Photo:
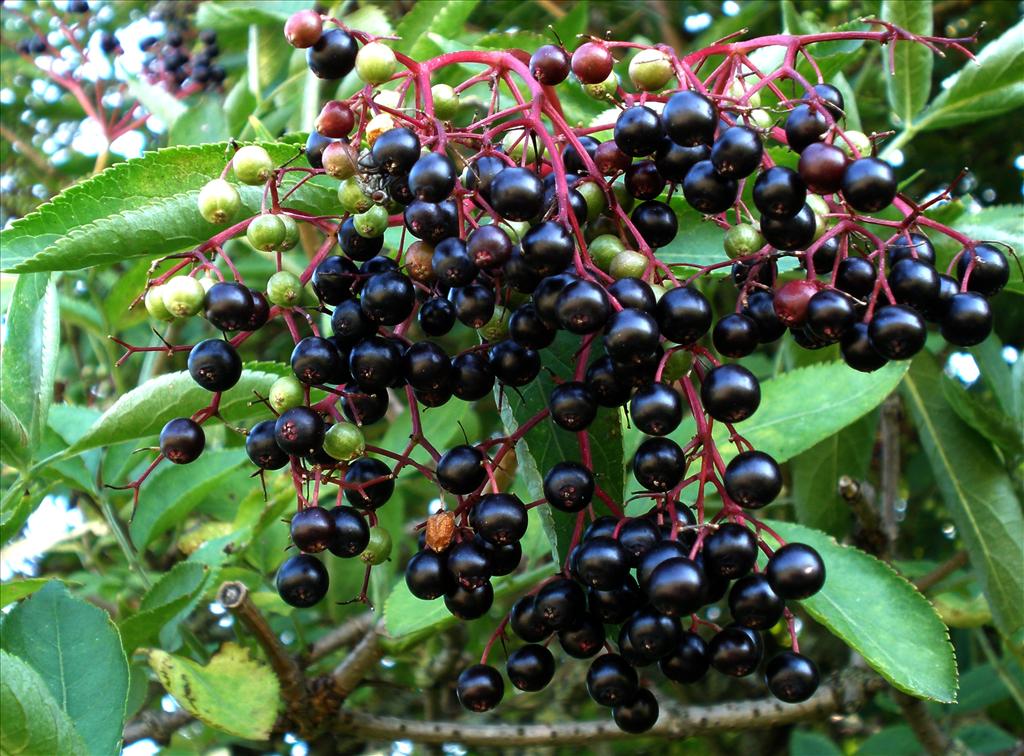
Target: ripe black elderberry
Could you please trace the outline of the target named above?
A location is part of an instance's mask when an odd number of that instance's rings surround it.
[[[773,591],[767,578],[762,574],[751,574],[738,579],[729,592],[729,607],[733,619],[740,624],[755,630],[769,630],[781,619],[785,605],[785,601]]]
[[[404,275],[396,271],[385,271],[370,276],[365,282],[361,291],[360,302],[363,312],[369,320],[385,325],[396,325],[404,321],[412,312],[415,305],[415,290],[410,280]]]
[[[447,198],[454,188],[456,181],[456,169],[452,160],[446,154],[433,152],[423,156],[415,163],[409,172],[408,181],[408,186],[415,198],[430,202],[439,202]]]
[[[613,707],[633,700],[638,688],[638,678],[635,669],[621,656],[609,653],[597,657],[591,664],[586,677],[588,691],[592,699],[599,705]]]
[[[756,631],[735,626],[724,627],[713,637],[708,645],[708,649],[712,666],[721,673],[736,677],[741,677],[751,674],[760,662],[763,652],[763,647],[756,635]]]
[[[487,583],[492,574],[491,566],[487,552],[482,544],[476,542],[476,538],[459,542],[450,548],[447,554],[447,568],[453,579],[462,587],[472,590],[479,588]]]
[[[276,587],[281,598],[290,605],[299,608],[306,608],[314,605],[324,598],[329,587],[329,576],[327,570],[317,558],[306,554],[299,554],[288,559],[281,565],[276,577]]]
[[[775,166],[759,174],[754,184],[753,199],[756,207],[765,215],[778,218],[790,218],[803,208],[806,198],[806,187],[798,174],[791,169],[780,166]]]
[[[739,179],[750,175],[759,166],[763,153],[763,145],[759,134],[752,129],[744,126],[734,126],[727,129],[712,146],[710,160],[719,176],[728,179]]]
[[[509,167],[501,170],[491,181],[489,188],[490,198],[492,207],[507,220],[522,221],[531,219],[541,211],[543,198],[543,185],[534,173],[525,168]]]
[[[694,632],[684,632],[680,636],[675,646],[671,652],[660,660],[659,667],[666,678],[681,683],[693,683],[704,677],[710,665],[709,652],[706,642]]]
[[[386,173],[394,176],[407,174],[420,158],[420,151],[421,147],[419,139],[415,132],[408,128],[401,127],[388,130],[378,136],[371,149],[371,154],[374,160]]]
[[[317,385],[332,382],[332,378],[338,374],[341,362],[341,357],[334,343],[327,339],[315,336],[310,336],[299,341],[293,349],[290,362],[294,374],[301,382],[311,385]]]
[[[319,38],[307,51],[307,64],[311,71],[319,78],[332,80],[341,79],[353,70],[358,49],[356,41],[345,31],[341,29],[332,29],[323,33]]]
[[[772,694],[777,698],[788,703],[796,703],[807,700],[817,689],[819,682],[819,676],[817,668],[813,661],[803,655],[790,651],[784,651],[768,661],[765,670],[765,682]]]
[[[564,651],[572,657],[581,659],[594,657],[602,648],[606,638],[604,627],[600,620],[589,614],[583,616],[577,623],[570,627],[558,631],[559,642]]]
[[[363,389],[369,391],[383,391],[389,386],[399,382],[402,376],[402,349],[395,340],[378,336],[372,336],[361,340],[353,346],[349,355],[349,370],[354,381]]]
[[[934,267],[923,261],[914,259],[908,257],[900,260],[893,265],[887,276],[890,288],[898,303],[909,305],[920,312],[928,309],[938,297],[940,285],[939,276]]]
[[[769,560],[765,573],[773,591],[782,598],[796,600],[807,598],[818,592],[824,584],[826,575],[825,566],[818,552],[810,546],[799,543],[789,543],[777,550]]]
[[[982,243],[964,251],[957,262],[957,278],[961,283],[967,277],[967,290],[989,297],[994,296],[1005,286],[1009,279],[1009,266],[1004,254],[991,244]],[[968,266],[970,271],[968,276]]]
[[[674,240],[678,231],[678,220],[674,211],[666,203],[656,200],[650,200],[639,205],[632,212],[631,219],[637,231],[645,243],[654,248],[662,247]]]
[[[796,214],[787,218],[771,217],[763,217],[761,221],[761,231],[766,241],[777,249],[789,251],[806,248],[813,241],[816,225],[815,216],[810,206],[805,204]]]
[[[582,617],[586,607],[586,598],[581,587],[574,581],[564,578],[557,578],[546,584],[537,594],[535,601],[535,609],[548,627],[553,630],[558,630],[571,627]]]
[[[391,469],[382,461],[368,457],[362,457],[349,465],[345,475],[345,483],[351,486],[345,493],[345,497],[349,504],[357,509],[370,510],[377,509],[389,500],[393,493],[395,484]]]
[[[443,454],[437,464],[436,474],[439,485],[447,491],[460,495],[464,495],[470,493],[482,485],[486,477],[483,454],[473,446],[465,445],[460,445],[454,447]]]
[[[201,426],[190,418],[176,418],[168,422],[161,431],[159,439],[159,445],[161,454],[175,464],[187,464],[194,461],[201,455],[205,445],[205,435]]]
[[[421,305],[418,314],[418,322],[427,335],[436,337],[444,335],[451,331],[457,319],[454,305],[448,299],[441,297],[431,297]]]
[[[656,699],[651,691],[645,688],[639,688],[635,696],[629,703],[619,704],[613,708],[613,717],[616,724],[621,730],[633,734],[639,734],[650,730],[657,722],[660,710]]]
[[[351,558],[357,556],[365,550],[370,540],[370,531],[365,519],[353,508],[339,505],[329,510],[329,515],[333,523],[333,533],[328,548],[333,555],[343,558]]]
[[[614,140],[619,149],[626,154],[635,157],[652,154],[658,147],[665,133],[661,118],[652,110],[646,106],[638,105],[626,109],[620,113],[614,128]]]
[[[526,348],[511,340],[506,340],[494,345],[488,352],[489,367],[495,377],[506,385],[517,387],[526,385],[536,377],[541,367],[541,360],[539,355],[535,350]]]
[[[757,324],[753,319],[741,313],[732,313],[720,319],[716,324],[712,333],[712,341],[715,348],[719,353],[726,357],[739,358],[749,355],[755,350],[759,342],[759,332]]]
[[[686,466],[685,456],[677,443],[668,438],[648,438],[640,445],[635,454],[633,462],[633,472],[636,479],[647,490],[663,492],[674,488],[682,479]]]
[[[743,451],[730,461],[726,468],[723,481],[728,494],[738,505],[752,509],[761,508],[772,502],[781,492],[782,484],[781,469],[771,456],[762,451]]]
[[[896,195],[897,183],[892,166],[886,162],[874,157],[864,157],[850,163],[845,170],[841,187],[844,199],[855,209],[862,212],[877,212],[889,206]]]
[[[603,536],[588,539],[580,545],[574,561],[576,575],[586,586],[600,590],[611,590],[622,584],[628,569],[628,556],[617,540],[611,537]]]
[[[508,325],[509,335],[514,341],[524,347],[532,349],[542,349],[550,345],[554,340],[557,334],[557,330],[540,316],[534,304],[528,302],[517,308],[510,317]]]
[[[711,306],[703,294],[691,287],[678,287],[665,293],[657,304],[657,318],[661,333],[667,339],[679,344],[692,344],[703,336],[710,327],[712,319]]]
[[[442,554],[429,549],[417,552],[410,560],[405,571],[405,581],[411,593],[422,600],[432,600],[440,597],[452,588],[450,576],[446,561],[446,557]]]
[[[732,580],[742,577],[753,568],[757,557],[757,540],[753,533],[745,526],[733,523],[723,523],[705,539],[702,553],[705,572],[710,576],[716,576]]]
[[[701,94],[690,91],[683,91],[672,95],[665,104],[661,117],[667,135],[677,144],[685,146],[693,146],[701,144],[711,144],[718,122],[717,110],[713,102]]]
[[[246,436],[246,453],[250,460],[261,469],[272,470],[279,469],[288,463],[289,459],[288,454],[278,446],[275,436],[275,420],[266,420],[258,423],[251,428]]]
[[[571,232],[562,224],[552,220],[543,222],[529,229],[522,238],[522,255],[525,262],[537,272],[547,276],[560,272],[572,261],[575,246]]]
[[[245,327],[252,315],[254,304],[250,290],[241,284],[233,282],[217,282],[206,293],[204,301],[204,316],[215,327],[223,331],[236,331]]]
[[[330,305],[337,305],[349,299],[352,295],[353,287],[357,280],[358,270],[353,262],[347,258],[335,255],[326,258],[315,268],[311,281],[313,289],[319,299],[324,303]]]
[[[874,286],[877,274],[874,265],[865,258],[850,256],[841,261],[838,267],[836,285],[838,289],[858,298],[863,298],[870,294]]]
[[[683,182],[683,191],[685,199],[692,207],[700,212],[711,215],[721,213],[730,208],[737,199],[738,185],[734,179],[722,176],[716,171],[713,162],[709,159],[700,161],[691,167]]]
[[[506,666],[506,672],[511,683],[520,690],[531,692],[540,691],[549,684],[555,672],[555,663],[553,655],[546,647],[536,644],[529,644],[516,650],[509,655]]]
[[[470,513],[470,525],[478,536],[495,545],[501,546],[519,541],[526,532],[528,522],[526,508],[516,495],[505,493],[491,493],[483,496],[473,507]]]
[[[952,294],[941,322],[941,333],[949,343],[959,346],[972,346],[985,340],[992,328],[992,313],[988,301],[979,293],[970,291]]]
[[[512,630],[519,638],[528,643],[534,643],[542,641],[551,634],[551,630],[536,609],[534,596],[523,596],[513,605],[509,616],[509,625]]]
[[[668,435],[677,428],[683,418],[683,408],[682,399],[676,391],[665,384],[653,382],[638,389],[630,403],[630,416],[637,428],[648,435],[659,436]]]
[[[724,364],[709,370],[702,381],[701,398],[705,411],[713,418],[723,422],[740,422],[752,416],[759,406],[761,397],[760,385],[752,373],[744,367],[736,364]]]
[[[302,508],[292,518],[290,526],[290,535],[293,543],[301,551],[305,553],[315,553],[323,551],[331,545],[335,536],[334,527],[334,520],[328,511],[318,506]]]
[[[593,474],[584,466],[575,462],[566,461],[557,463],[544,475],[543,487],[546,501],[552,506],[564,512],[575,513],[585,508],[591,501],[594,495],[595,485]]]
[[[813,295],[807,303],[806,322],[808,328],[812,333],[820,338],[832,341],[838,340],[856,321],[856,311],[853,303],[847,295],[835,289],[825,289]]]
[[[574,381],[569,381],[554,387],[549,394],[548,404],[552,420],[560,427],[573,432],[585,430],[596,418],[598,406],[596,400],[585,383]]]
[[[658,348],[660,333],[658,323],[651,314],[632,308],[625,308],[613,314],[608,321],[603,340],[606,351],[611,358],[620,362],[629,363]]]
[[[468,710],[479,713],[488,711],[496,707],[501,701],[504,691],[504,683],[499,672],[492,667],[482,664],[476,664],[467,668],[459,675],[456,690],[460,703]]]
[[[883,357],[890,360],[898,360],[909,359],[923,348],[927,333],[924,321],[916,311],[903,305],[886,305],[876,311],[868,328],[868,336],[872,347]]]
[[[229,342],[219,339],[208,339],[197,344],[190,350],[188,360],[188,370],[193,380],[204,389],[213,392],[223,392],[233,387],[241,377],[242,369],[242,361],[234,347]]]
[[[493,588],[490,582],[486,582],[475,588],[467,588],[459,584],[444,595],[444,602],[447,609],[453,616],[463,620],[473,620],[481,617],[489,611],[493,603]]]
[[[487,359],[479,353],[471,352],[455,357],[452,361],[451,381],[454,395],[464,401],[476,401],[489,394],[493,388],[495,377]]]
[[[612,309],[606,291],[598,284],[584,280],[577,280],[567,285],[558,296],[555,306],[558,321],[564,329],[579,335],[594,333],[605,325]]]
[[[651,605],[663,614],[670,616],[684,616],[698,610],[704,603],[706,591],[706,580],[702,569],[687,557],[668,559],[657,566],[651,573],[646,583],[646,589]]]

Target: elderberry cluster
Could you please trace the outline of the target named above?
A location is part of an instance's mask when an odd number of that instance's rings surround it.
[[[785,603],[811,597],[825,584],[825,564],[813,547],[783,541],[753,514],[780,496],[784,478],[774,458],[746,442],[735,426],[753,416],[762,401],[758,379],[746,368],[715,356],[739,358],[788,331],[808,349],[840,341],[845,361],[863,371],[912,356],[924,342],[923,316],[937,320],[952,343],[974,343],[991,327],[987,301],[1008,279],[1006,259],[993,245],[970,242],[956,259],[958,280],[937,274],[924,226],[952,236],[898,193],[892,167],[872,155],[870,138],[841,128],[845,103],[836,88],[819,82],[794,99],[739,64],[711,87],[665,48],[640,49],[628,67],[635,94],[624,93],[613,71],[616,43],[589,40],[572,52],[545,44],[529,58],[504,52],[459,52],[417,64],[378,40],[310,10],[290,17],[284,31],[317,77],[335,81],[355,71],[366,86],[349,99],[325,103],[303,150],[310,167],[276,166],[263,146],[241,146],[230,161],[234,179],[266,189],[262,212],[239,221],[241,197],[225,177],[208,182],[198,197],[199,212],[212,224],[232,224],[151,283],[144,299],[151,316],[164,321],[201,314],[223,335],[187,347],[189,374],[214,396],[208,408],[166,424],[160,454],[176,464],[194,461],[206,445],[202,427],[243,373],[237,347],[269,322],[283,322],[292,337],[291,375],[276,380],[265,400],[270,416],[245,431],[247,455],[261,472],[289,468],[299,505],[290,527],[296,554],[277,573],[278,592],[291,606],[310,607],[325,597],[330,579],[317,553],[363,559],[368,569],[390,557],[391,535],[376,523],[400,473],[411,468],[437,485],[444,507],[420,524],[420,547],[404,569],[409,592],[467,621],[487,615],[495,600],[492,579],[520,569],[530,508],[547,507],[577,524],[565,563],[514,603],[477,663],[461,673],[456,690],[466,709],[490,711],[504,696],[503,676],[485,660],[507,626],[524,643],[507,655],[506,676],[521,691],[541,690],[554,676],[553,636],[568,656],[590,660],[587,689],[625,731],[642,732],[656,724],[659,704],[647,685],[655,663],[668,680],[692,684],[712,668],[730,677],[752,675],[766,654],[762,634],[784,621],[791,645],[764,664],[765,684],[783,702],[806,701],[819,685],[816,665],[798,651],[795,617]],[[549,350],[568,339],[578,345],[568,374],[555,374],[544,408],[505,435],[436,450],[422,434],[420,412],[454,401],[521,401],[517,391],[539,379]],[[501,488],[497,472],[527,434],[547,424],[579,448],[542,472],[542,496],[530,503]],[[635,495],[617,502],[603,488],[588,436],[596,420],[622,412],[644,437],[630,461]],[[461,124],[460,89],[429,82],[435,69],[464,62],[488,67],[466,86],[518,75],[534,98]],[[660,254],[682,231],[672,195],[678,189],[689,206],[723,229],[728,260],[716,265],[668,264]],[[555,87],[578,85],[592,96],[621,104],[607,140],[564,123]],[[223,244],[240,236],[278,263],[263,292],[224,277],[211,258],[222,257],[235,272]],[[317,218],[289,207],[283,181],[289,172],[338,179],[338,214]],[[395,411],[403,393],[414,431],[405,451],[369,447],[361,430]],[[729,265],[740,293],[736,312],[718,319],[695,279]],[[326,236],[301,277],[285,270],[281,259],[298,245],[300,223]],[[458,322],[476,331],[479,343],[452,351],[443,344]],[[777,264],[795,255],[808,276],[776,287]],[[778,165],[766,145],[771,139],[800,154],[797,170]],[[700,617],[706,608],[725,599],[733,621],[723,628]],[[903,222],[880,221],[888,239],[870,231],[874,214],[893,205]],[[788,115],[782,129],[758,103],[769,92]],[[722,425],[737,452],[724,457],[712,435]],[[417,445],[431,454],[430,466],[410,458]],[[337,487],[335,507],[320,506],[329,485]],[[696,427],[692,438],[679,438],[685,419]],[[330,320],[330,335],[321,334],[315,316]],[[400,243],[385,240],[390,227],[401,228]]]
[[[190,50],[186,42],[186,35],[181,29],[169,28],[162,37],[148,36],[139,41],[139,49],[145,53],[142,64],[144,73],[151,82],[162,82],[171,92],[186,88],[190,91],[217,89],[226,79],[226,70],[216,62],[220,53],[215,30],[202,30],[197,37],[201,47],[195,51]]]

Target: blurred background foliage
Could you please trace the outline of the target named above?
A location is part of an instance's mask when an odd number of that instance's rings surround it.
[[[60,2],[3,2],[0,72],[0,224],[6,225],[93,171],[158,147],[253,138],[300,140],[324,100],[355,91],[352,77],[333,91],[307,74],[301,55],[286,46],[279,29],[289,13],[309,4],[285,0],[96,2],[89,30],[90,68],[78,71],[90,96],[97,78],[108,81],[106,106],[117,109],[137,100],[152,117],[107,145],[105,130],[86,119],[79,102],[16,52],[15,43],[30,36],[23,15],[47,27]],[[145,463],[132,453],[139,441],[111,443],[36,470],[27,511],[3,516],[3,580],[15,574],[61,578],[116,617],[132,617],[152,582],[179,564],[199,564],[206,570],[162,630],[146,641],[202,659],[220,642],[238,637],[229,617],[211,598],[219,581],[236,578],[250,585],[279,635],[295,649],[363,611],[341,603],[356,593],[362,572],[333,565],[332,591],[323,611],[291,612],[268,585],[288,538],[278,520],[292,502],[287,492],[275,490],[266,509],[234,435],[212,430],[208,442],[216,451],[188,470],[167,470],[143,493],[143,514],[127,527],[129,495],[104,489],[100,483],[130,479]],[[825,30],[880,12],[880,2],[869,0],[683,0],[617,1],[495,0],[467,3],[361,1],[331,4],[330,10],[356,28],[389,34],[412,12],[434,16],[412,49],[421,58],[472,46],[533,48],[558,36],[570,46],[580,33],[670,44],[682,53],[745,29],[745,36]],[[183,364],[156,353],[114,369],[119,353],[105,337],[111,333],[137,343],[152,338],[143,313],[128,307],[145,283],[147,259],[55,275],[62,319],[54,401],[39,457],[68,448],[119,394]],[[940,725],[977,753],[1008,753],[1021,746],[1024,690],[1017,639],[1000,639],[976,576],[961,565],[927,592],[950,629],[962,675],[959,705],[926,704]],[[966,167],[947,214],[988,209],[993,228],[1019,238],[1024,150],[1021,108],[904,138],[889,155],[909,193],[923,198],[942,189]],[[1009,289],[995,301],[996,337],[969,352],[932,352],[947,369],[933,384],[950,433],[967,426],[974,449],[1019,479],[1023,447],[1018,418],[1000,412],[1020,389],[1024,318],[1019,268]],[[860,713],[754,733],[720,733],[668,744],[648,741],[590,744],[592,753],[634,753],[657,749],[673,753],[912,754],[922,752],[892,695],[882,694]],[[456,717],[452,674],[482,647],[495,622],[484,620],[435,630],[419,646],[393,649],[374,684],[359,688],[349,705],[414,718]],[[919,438],[920,417],[907,408],[897,423],[903,471],[899,489],[897,566],[910,577],[929,574],[965,547],[943,500],[944,479]],[[787,465],[788,494],[770,514],[791,518],[810,511],[814,525],[842,536],[852,520],[835,494],[835,477],[818,472],[822,460],[878,484],[877,411]],[[221,86],[190,94],[145,78],[142,39],[178,31],[195,54],[201,30],[215,30],[226,77]],[[932,4],[935,33],[966,37],[980,29],[977,50],[1021,21],[1022,3],[1011,0],[938,0]],[[863,132],[899,131],[887,101],[884,50],[865,45],[843,61],[842,76],[855,97]],[[545,695],[516,697],[501,708],[503,721],[545,722],[603,717],[581,694],[580,667],[567,663]],[[467,415],[454,403],[429,414],[439,448],[462,436],[497,432],[501,424],[494,408]],[[383,523],[397,535],[421,518],[436,493],[417,475],[404,478]],[[808,354],[785,344],[751,358],[749,365],[764,379],[835,357],[834,348]],[[688,688],[659,688],[685,705],[758,695],[748,681],[715,679]],[[210,728],[190,727],[175,735],[167,752],[198,752],[229,744],[235,753],[248,753],[246,744]],[[127,715],[173,705],[135,660]],[[811,625],[805,643],[826,673],[844,665],[848,652],[838,640]],[[407,534],[396,539],[396,555],[370,587],[379,606],[415,545]],[[573,87],[559,88],[569,117],[584,124],[606,109]],[[281,752],[358,752],[363,744],[347,741],[307,744],[294,739],[276,744]],[[287,353],[286,339],[264,333],[255,338],[248,354],[270,360]],[[934,61],[931,95],[965,62],[952,52]],[[398,446],[408,435],[407,419],[371,430],[380,446]],[[214,558],[204,545],[248,528],[231,559]],[[245,277],[264,281],[271,270],[265,258],[242,254]],[[708,286],[720,312],[736,298],[729,282]],[[168,336],[177,343],[191,343],[202,327],[190,322]],[[104,55],[99,44],[103,32],[116,34],[124,54]],[[17,276],[0,274],[0,303],[6,312]],[[824,403],[842,387],[822,386],[815,400]],[[453,348],[474,335],[457,329],[451,337]],[[8,492],[16,471],[3,467],[3,489]],[[126,546],[121,530],[127,530],[139,551]],[[154,751],[152,743],[134,747],[133,754]]]

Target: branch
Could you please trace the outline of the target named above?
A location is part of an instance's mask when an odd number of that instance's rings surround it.
[[[419,743],[438,744],[453,742],[466,746],[499,746],[505,748],[514,746],[587,744],[604,740],[619,740],[636,737],[621,730],[611,721],[570,722],[555,724],[470,724],[454,721],[426,722],[367,714],[361,711],[345,710],[338,715],[336,730],[345,734],[383,741],[408,740]],[[681,738],[712,731],[758,729],[855,710],[887,685],[881,678],[860,670],[848,670],[820,688],[812,698],[800,704],[786,705],[773,698],[666,710],[648,735],[666,738]]]
[[[874,503],[874,491],[868,483],[859,481],[845,475],[840,478],[838,485],[838,493],[850,507],[856,522],[853,538],[854,545],[872,555],[878,555],[885,552],[887,539],[882,529],[879,515]]]
[[[366,633],[345,659],[334,669],[330,676],[334,694],[343,702],[351,694],[365,677],[368,670],[376,664],[383,655],[383,650],[380,645],[380,638],[384,628],[382,619],[372,631]]]
[[[172,712],[158,711],[145,711],[126,725],[123,731],[124,746],[143,740],[150,739],[161,745],[166,745],[175,731],[195,720],[185,709],[178,709]]]
[[[336,649],[353,645],[371,630],[374,620],[372,611],[352,618],[315,641],[310,648],[299,660],[300,666],[307,667],[326,656]]]
[[[256,639],[265,652],[273,670],[281,683],[281,691],[291,718],[298,723],[304,721],[303,713],[307,696],[306,681],[301,669],[295,660],[284,648],[248,595],[248,590],[242,582],[230,581],[222,584],[218,592],[218,601],[236,617]]]
[[[926,752],[934,756],[943,756],[966,753],[964,746],[948,736],[941,728],[929,712],[923,701],[912,696],[893,690],[893,697],[899,705],[908,724],[917,739]]]
[[[960,550],[947,560],[928,573],[914,581],[915,587],[922,593],[926,591],[960,568],[964,566],[968,563],[968,556],[966,550]]]

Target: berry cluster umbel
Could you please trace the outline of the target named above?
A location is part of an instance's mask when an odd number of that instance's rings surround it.
[[[524,644],[507,656],[507,677],[519,690],[541,690],[553,677],[552,637],[570,657],[589,659],[588,690],[626,732],[647,731],[658,719],[658,702],[642,682],[655,668],[673,682],[694,683],[711,668],[732,677],[753,674],[766,654],[763,633],[784,621],[790,643],[763,666],[767,687],[784,702],[804,701],[817,689],[818,669],[799,650],[794,617],[785,602],[810,597],[825,584],[825,565],[812,547],[784,542],[753,514],[780,496],[784,478],[774,458],[750,447],[734,426],[753,416],[762,400],[758,380],[742,365],[721,362],[704,344],[709,336],[720,356],[740,357],[790,331],[802,347],[841,341],[846,362],[864,371],[913,355],[924,341],[924,315],[938,321],[950,342],[971,344],[991,327],[986,299],[1007,281],[1006,260],[994,246],[972,242],[923,215],[923,208],[897,193],[893,168],[872,155],[872,139],[842,128],[845,103],[834,86],[806,82],[793,63],[814,42],[850,38],[887,42],[908,39],[960,47],[955,41],[914,37],[896,28],[723,43],[679,59],[670,49],[589,39],[572,53],[546,44],[529,58],[513,52],[454,52],[420,63],[311,10],[292,15],[284,31],[318,77],[336,81],[354,70],[367,85],[348,100],[326,102],[303,151],[311,167],[275,166],[265,148],[240,147],[229,166],[239,182],[266,187],[263,213],[235,222],[242,201],[234,184],[222,177],[205,185],[198,208],[209,222],[231,225],[176,263],[147,287],[146,306],[153,318],[168,320],[202,313],[225,337],[165,349],[189,352],[188,371],[214,398],[195,416],[171,421],[161,436],[161,457],[131,486],[136,491],[160,459],[190,463],[205,446],[202,427],[243,372],[237,349],[253,331],[281,321],[292,336],[291,375],[275,382],[266,401],[271,416],[246,431],[246,451],[260,471],[289,468],[299,503],[290,534],[300,554],[287,559],[276,577],[280,596],[295,607],[315,605],[328,591],[328,573],[316,553],[362,558],[368,571],[389,556],[392,539],[375,518],[409,466],[435,483],[446,506],[421,523],[420,547],[405,569],[408,590],[467,621],[484,616],[493,607],[492,579],[519,569],[530,507],[547,506],[576,521],[566,563],[519,599],[498,626],[480,661],[460,674],[457,693],[468,710],[487,711],[500,703],[505,683],[486,658],[508,627]],[[544,408],[508,435],[437,450],[422,432],[421,409],[508,395],[536,380],[560,331],[579,340],[570,375],[557,376]],[[588,430],[600,413],[624,411],[645,437],[631,461],[638,517],[602,489]],[[574,434],[579,452],[543,471],[543,498],[525,503],[498,484],[503,463],[526,433],[547,422]],[[726,230],[724,261],[682,276],[686,263],[669,265],[656,254],[681,232],[669,199],[678,189],[692,207]],[[592,95],[621,105],[608,141],[592,137],[600,128],[571,128],[562,116],[556,86],[575,86],[569,74]],[[288,174],[338,178],[339,215],[315,218],[290,208],[281,181]],[[278,262],[264,292],[223,276],[212,257],[237,271],[222,244],[237,236]],[[401,452],[367,445],[361,429],[384,418],[404,393],[413,433]],[[718,319],[694,281],[728,264],[739,290],[736,312]],[[464,91],[507,83],[516,103],[466,118],[459,107]],[[284,270],[282,259],[298,243],[298,224],[308,224],[326,237],[301,277]],[[945,234],[965,245],[948,282],[928,266],[935,258],[924,230]],[[748,53],[771,44],[787,48],[786,64],[770,76],[757,75]],[[459,322],[477,330],[480,343],[450,354],[439,342]],[[457,64],[483,68],[456,88],[431,82],[435,71]],[[624,92],[613,72],[614,52],[639,47],[628,69],[636,93]],[[776,286],[775,263],[786,254],[799,258],[807,277]],[[765,146],[776,143],[800,153],[798,171],[776,165]],[[726,598],[733,623],[721,627],[699,616],[704,608]],[[711,434],[723,424],[737,452],[727,464]],[[769,96],[786,112],[784,128],[759,103]],[[673,438],[688,413],[698,429],[691,440]],[[725,59],[704,79],[695,73],[711,55]],[[404,229],[398,250],[387,248],[385,230]],[[904,218],[895,222],[870,215],[892,205]],[[315,312],[331,316],[331,336],[319,333]],[[421,446],[433,462],[421,466],[410,455]],[[332,509],[320,506],[332,484],[338,490]]]

